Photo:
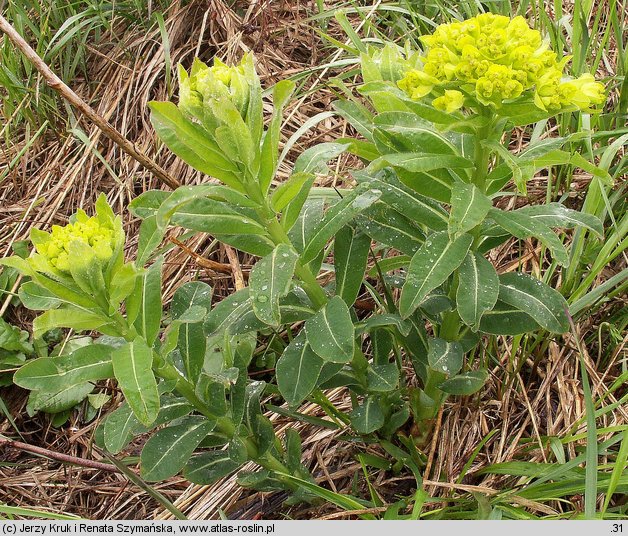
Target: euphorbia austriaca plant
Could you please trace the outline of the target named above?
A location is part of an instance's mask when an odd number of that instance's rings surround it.
[[[46,235],[34,230],[32,238],[37,250],[28,261],[4,260],[33,279],[20,290],[25,306],[46,312],[35,321],[37,335],[58,326],[101,331],[98,343],[61,358],[38,359],[22,368],[14,377],[19,386],[56,395],[97,380],[116,377],[127,401],[103,422],[101,444],[116,454],[137,434],[155,430],[141,454],[142,475],[149,480],[161,480],[182,471],[193,482],[209,483],[253,460],[263,469],[240,475],[241,483],[261,489],[289,488],[305,499],[309,473],[301,461],[299,434],[290,429],[280,440],[260,408],[261,397],[278,394],[288,406],[274,410],[300,419],[293,410],[306,399],[317,402],[336,424],[382,444],[394,458],[422,463],[418,455],[432,420],[448,395],[470,395],[482,387],[488,372],[481,344],[493,335],[516,335],[540,329],[559,334],[568,330],[567,303],[557,291],[533,276],[515,271],[499,275],[485,254],[511,237],[535,239],[557,265],[568,265],[570,256],[552,228],[580,225],[602,234],[600,221],[555,203],[505,211],[494,206],[511,178],[523,194],[527,181],[540,169],[570,162],[591,172],[598,181],[608,176],[578,155],[562,149],[570,138],[538,139],[516,156],[501,142],[508,130],[578,109],[589,112],[604,101],[603,87],[587,75],[572,81],[562,74],[568,58],[559,58],[524,21],[487,14],[437,28],[422,53],[389,45],[361,57],[364,102],[350,94],[334,106],[361,135],[313,147],[300,154],[287,181],[276,184],[282,112],[295,87],[287,80],[272,88],[273,115],[264,127],[262,91],[251,54],[233,68],[217,61],[210,67],[196,60],[189,73],[180,68],[180,103],[151,102],[152,122],[163,143],[192,167],[222,182],[142,194],[131,203],[131,211],[142,219],[136,262],[123,264],[121,224],[101,196],[95,220],[79,212],[75,223]],[[214,304],[211,287],[200,281],[183,284],[176,292],[167,314],[162,319],[160,244],[169,225],[206,233],[243,251],[261,257],[250,273],[249,286]],[[361,157],[366,167],[353,173],[357,186],[345,189],[312,188],[317,175],[326,172],[326,162],[348,150]],[[353,400],[353,411],[344,414],[325,397],[325,388],[347,386]],[[275,368],[276,385],[249,380],[248,370],[254,357]],[[316,278],[333,249],[334,280],[323,287]],[[372,296],[375,311],[366,316],[353,306],[363,290]],[[412,419],[414,436],[398,432]]]

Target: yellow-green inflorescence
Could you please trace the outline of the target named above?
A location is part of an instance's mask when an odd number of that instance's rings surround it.
[[[250,87],[255,77],[252,56],[246,54],[238,65],[229,66],[215,58],[213,66],[208,66],[196,58],[189,74],[179,65],[180,92],[179,97],[179,107],[184,113],[202,120],[211,101],[219,101],[226,98],[233,104],[244,118],[250,96]]]
[[[115,249],[115,234],[112,227],[100,221],[98,217],[88,217],[84,211],[79,210],[76,215],[76,222],[63,226],[53,225],[50,233],[39,233],[38,239],[34,241],[37,252],[49,262],[53,267],[62,272],[70,273],[70,245],[74,242],[81,242],[89,246],[98,260],[105,262],[111,258]]]
[[[499,109],[505,101],[509,101],[528,94],[539,109],[551,112],[574,106],[586,111],[605,101],[604,86],[595,80],[591,74],[586,74],[577,79],[566,79],[562,73],[570,57],[558,58],[538,31],[530,28],[524,18],[520,16],[513,18],[486,13],[467,20],[438,26],[433,34],[420,38],[426,47],[422,67],[408,71],[397,85],[413,99],[431,96],[434,107],[451,112],[462,107],[466,100],[471,106],[473,101]]]

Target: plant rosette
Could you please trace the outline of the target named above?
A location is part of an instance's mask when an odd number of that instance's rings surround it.
[[[124,264],[121,225],[101,196],[95,221],[80,213],[68,229],[32,235],[37,251],[27,260],[3,260],[32,278],[32,285],[20,291],[26,307],[47,311],[35,321],[38,335],[55,326],[98,331],[106,337],[65,357],[32,361],[15,374],[19,386],[44,391],[115,377],[127,402],[107,417],[97,438],[111,453],[121,452],[136,434],[152,432],[141,456],[142,475],[149,480],[163,480],[181,471],[191,481],[207,485],[255,460],[262,470],[238,475],[242,484],[263,490],[289,488],[296,500],[313,499],[317,489],[301,459],[300,437],[293,430],[278,438],[261,404],[275,396],[273,411],[300,420],[299,405],[307,400],[319,404],[329,417],[326,426],[345,427],[368,441],[380,441],[400,464],[422,462],[415,449],[429,436],[431,423],[448,396],[467,396],[481,389],[489,373],[483,342],[496,335],[518,335],[541,330],[558,335],[568,330],[568,304],[548,283],[522,273],[498,274],[485,255],[511,238],[536,240],[555,266],[567,266],[570,256],[554,228],[584,227],[602,236],[601,222],[555,202],[506,211],[493,206],[510,180],[525,194],[526,182],[540,169],[564,163],[582,167],[600,181],[609,181],[607,173],[566,149],[568,138],[537,141],[517,155],[500,141],[507,130],[572,110],[588,110],[603,102],[603,89],[587,75],[576,80],[563,79],[564,64],[522,19],[482,15],[464,22],[444,25],[424,39],[424,53],[388,44],[361,57],[364,101],[354,95],[333,105],[354,127],[361,136],[310,147],[297,158],[288,181],[276,181],[283,110],[294,90],[294,83],[282,80],[272,90],[273,114],[265,127],[262,120],[263,97],[251,54],[237,66],[195,64],[189,73],[180,69],[180,103],[151,103],[151,120],[162,141],[188,164],[223,183],[181,187],[173,192],[148,191],[131,201],[130,211],[141,219],[136,262]],[[248,286],[214,304],[211,286],[196,280],[178,288],[166,313],[161,296],[162,241],[170,225],[208,235],[260,259],[250,271]],[[346,151],[356,154],[366,165],[352,174],[358,185],[347,189],[312,188],[317,175],[327,173],[327,163]],[[352,411],[342,412],[325,397],[326,389],[343,386],[351,392]],[[249,380],[249,368],[275,365],[267,383]],[[373,311],[367,315],[356,308],[356,298],[365,291],[373,298]],[[325,260],[325,271],[336,276],[323,286],[318,277]],[[400,432],[413,419],[419,439]],[[544,93],[552,83],[560,96],[558,104]]]

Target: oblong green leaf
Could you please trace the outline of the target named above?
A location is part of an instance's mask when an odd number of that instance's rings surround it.
[[[446,231],[431,234],[423,246],[413,257],[411,261],[405,283],[402,290],[399,307],[402,317],[407,318],[415,311],[430,292],[440,285],[458,268],[465,258],[473,240],[470,235],[463,235],[451,242]]]
[[[294,272],[299,255],[289,244],[279,244],[271,254],[258,261],[251,271],[249,279],[249,287],[253,310],[258,318],[266,324],[277,327],[281,324],[281,316],[279,304],[279,299],[287,295],[290,289]]]
[[[459,315],[463,322],[476,330],[484,312],[492,309],[497,301],[499,293],[499,278],[492,264],[477,252],[470,252],[461,265],[458,272],[459,282],[456,294],[456,302]]]
[[[522,213],[528,216],[534,221],[540,222],[542,225],[554,228],[573,228],[577,226],[581,226],[589,229],[595,233],[601,238],[605,232],[601,221],[597,217],[587,213],[569,209],[560,203],[551,203],[543,205],[534,205],[523,207],[515,212]]]
[[[445,210],[432,200],[415,192],[403,184],[393,173],[388,173],[384,179],[373,178],[356,174],[356,180],[363,182],[369,182],[373,188],[376,188],[382,191],[381,201],[395,210],[412,218],[412,221],[437,231],[447,229],[448,216]]]
[[[517,335],[529,332],[534,331],[540,328],[539,324],[530,316],[516,307],[505,303],[498,300],[492,310],[486,312],[482,315],[480,323],[480,331],[491,334],[498,335]]]
[[[366,190],[359,186],[349,193],[341,200],[333,206],[327,211],[322,219],[312,232],[312,235],[304,249],[301,259],[302,263],[308,263],[316,258],[326,245],[328,240],[335,235],[338,231],[352,220],[356,215],[365,210],[381,197],[381,190]]]
[[[159,332],[163,308],[162,301],[161,290],[163,257],[160,257],[141,275],[137,277],[135,288],[126,300],[127,314],[127,320],[133,323],[139,334],[142,335],[149,345],[153,344]]]
[[[409,218],[383,203],[377,202],[363,213],[356,216],[355,222],[362,231],[376,241],[394,248],[399,251],[408,255],[414,255],[425,241],[425,234],[421,227]]]
[[[545,226],[528,215],[520,212],[506,212],[492,207],[489,214],[491,218],[501,227],[519,239],[524,239],[530,237],[535,237],[550,250],[555,260],[563,266],[568,266],[569,260],[567,253],[563,244],[556,234],[548,227]]]
[[[276,375],[278,388],[287,403],[291,406],[295,406],[302,402],[316,387],[318,378],[325,362],[313,351],[307,341],[304,331],[301,331],[285,349],[276,366]]]
[[[561,294],[541,281],[523,273],[515,272],[500,275],[499,299],[504,302],[526,312],[530,316],[541,326],[549,331],[556,333],[563,333],[569,331],[568,304]]]
[[[52,358],[39,358],[28,362],[15,373],[13,380],[15,384],[26,389],[47,392],[55,392],[69,386],[82,384],[86,382],[92,382],[113,377],[113,370],[111,359],[112,347],[100,344],[94,344],[77,349],[68,355]]]
[[[136,339],[113,351],[112,358],[114,373],[119,385],[123,392],[128,403],[139,421],[146,426],[150,425],[157,417],[160,405],[160,399],[154,374],[152,370],[153,356],[152,351],[141,337]]]
[[[191,482],[201,485],[209,485],[237,470],[242,464],[232,460],[227,450],[205,452],[191,458],[184,468],[183,473],[184,477]]]
[[[177,106],[169,102],[153,102],[149,103],[151,111],[151,121],[160,138],[168,147],[174,153],[194,168],[210,176],[216,177],[226,184],[240,190],[244,190],[238,177],[238,170],[234,163],[229,160],[215,143],[209,139],[207,132],[200,126],[187,119],[179,110]]]
[[[308,343],[312,350],[325,361],[336,363],[348,363],[352,360],[354,351],[354,327],[348,307],[340,296],[335,296],[312,317],[305,323],[305,331]]]
[[[428,341],[428,361],[430,368],[434,370],[450,376],[454,376],[461,370],[463,363],[464,352],[461,344],[455,341],[447,341],[440,338],[435,338]]]
[[[483,369],[476,371],[470,371],[453,377],[445,381],[438,386],[444,392],[454,395],[470,395],[480,390],[485,383],[488,377],[488,372]]]
[[[161,481],[177,474],[186,464],[199,444],[215,426],[215,421],[211,421],[202,416],[188,416],[181,421],[160,430],[149,439],[142,450],[140,462],[141,477],[149,481]]]
[[[492,205],[490,199],[485,195],[474,185],[465,183],[459,183],[452,188],[451,199],[451,211],[449,221],[449,234],[454,237],[469,231],[481,223],[487,215]]]
[[[172,214],[171,223],[187,229],[214,234],[233,234],[238,235],[243,234],[266,235],[266,229],[252,218],[233,209],[226,204],[209,198],[197,198],[182,205]]]
[[[342,298],[349,307],[355,302],[362,285],[367,264],[371,241],[370,236],[355,230],[349,226],[345,226],[335,236],[334,243],[335,293]]]
[[[351,424],[356,431],[361,434],[368,434],[377,430],[383,426],[385,422],[385,416],[380,403],[376,398],[371,396],[366,398],[364,402],[353,410],[349,415],[351,419]]]

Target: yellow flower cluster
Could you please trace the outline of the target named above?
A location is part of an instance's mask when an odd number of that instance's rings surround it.
[[[202,120],[205,112],[204,106],[211,100],[225,98],[229,99],[243,116],[249,100],[249,82],[250,74],[247,68],[253,61],[246,55],[239,65],[228,66],[216,58],[211,68],[196,58],[189,74],[179,65],[180,90],[179,97],[179,107],[186,113]]]
[[[97,258],[105,263],[112,257],[115,246],[115,237],[113,229],[105,226],[95,217],[89,218],[84,212],[79,211],[76,222],[63,226],[53,225],[51,233],[45,233],[49,236],[43,240],[38,240],[35,244],[38,253],[47,259],[53,267],[63,272],[70,272],[70,244],[77,241],[89,245]]]
[[[534,102],[541,110],[552,111],[575,105],[584,111],[605,101],[604,86],[594,80],[592,75],[586,74],[575,80],[563,80],[563,71],[569,57],[558,59],[556,55],[542,39],[539,32],[530,28],[522,16],[512,18],[486,13],[467,20],[438,26],[433,34],[420,38],[427,47],[422,69],[409,70],[397,85],[415,100],[434,92],[441,94],[443,87],[459,87],[466,95],[482,104],[499,108],[504,101],[515,99],[526,92],[533,96]],[[446,92],[432,102],[438,108],[451,111],[463,106],[462,92],[455,95]]]

